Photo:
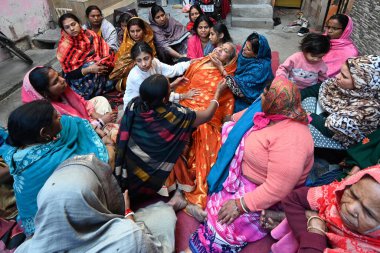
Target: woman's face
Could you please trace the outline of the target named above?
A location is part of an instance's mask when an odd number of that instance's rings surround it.
[[[52,123],[50,127],[46,127],[44,133],[50,137],[49,139],[52,138],[56,137],[60,132],[62,130],[61,119],[61,114],[55,110],[54,111],[53,116]]]
[[[218,47],[215,49],[216,55],[216,56],[224,65],[228,63],[232,54],[234,49],[233,48],[229,43],[224,43],[223,45]]]
[[[247,58],[251,58],[255,57],[255,52],[254,54],[251,42],[247,41],[246,42],[243,49],[242,55]]]
[[[342,26],[337,19],[330,19],[325,27],[327,34],[330,38],[331,39],[339,39],[341,36],[343,32],[343,28]]]
[[[136,58],[135,61],[137,65],[140,69],[141,70],[145,72],[149,70],[151,67],[153,58],[150,54],[145,52],[141,52]]]
[[[142,41],[144,36],[144,32],[143,29],[142,29],[137,25],[132,25],[129,30],[129,34],[132,39],[137,42],[140,41]]]
[[[219,42],[220,38],[221,40],[220,35],[217,34],[213,28],[210,28],[209,40],[210,40],[212,44],[217,46]]]
[[[120,29],[121,27],[122,31],[125,31],[127,28],[127,22],[121,22],[120,25]]]
[[[48,96],[53,100],[55,100],[59,98],[65,91],[67,87],[67,84],[64,78],[59,75],[58,72],[52,69],[50,69],[48,73],[49,84],[48,91],[49,92]]]
[[[192,8],[190,12],[190,20],[193,22],[195,22],[196,18],[200,15],[199,11],[195,8]]]
[[[354,83],[351,74],[347,65],[348,64],[344,64],[341,68],[341,72],[336,75],[336,81],[339,87],[350,90],[354,89]]]
[[[89,14],[88,18],[90,23],[91,23],[92,26],[100,26],[103,19],[102,15],[101,14],[98,10],[92,10]]]
[[[344,224],[351,230],[355,231],[361,234],[365,234],[365,232],[379,226],[380,222],[380,204],[379,200],[380,192],[380,184],[375,181],[372,177],[364,177],[359,181],[348,188],[344,190],[340,203],[340,215]]]
[[[210,32],[210,28],[206,21],[201,21],[198,26],[197,28],[197,32],[198,36],[202,38],[206,38],[208,39]]]
[[[154,20],[159,26],[163,26],[166,25],[167,21],[167,18],[164,12],[160,11],[155,15]]]
[[[66,33],[72,37],[77,37],[81,30],[80,24],[73,19],[71,18],[65,18],[67,19],[63,20],[63,28]]]

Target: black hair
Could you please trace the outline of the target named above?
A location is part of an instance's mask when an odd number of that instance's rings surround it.
[[[343,14],[336,14],[332,16],[328,19],[330,20],[334,19],[339,21],[338,22],[342,25],[342,30],[344,31],[346,28],[349,21],[349,20],[348,16],[347,16]]]
[[[209,18],[205,15],[200,15],[200,17],[199,15],[195,21],[194,20],[194,24],[193,28],[192,28],[196,35],[197,33],[198,35],[197,30],[197,29],[199,25],[202,21],[205,21],[208,25],[210,29],[213,25],[213,24]]]
[[[250,42],[251,44],[253,53],[256,55],[258,54],[260,46],[259,40],[259,36],[258,33],[254,32],[252,33],[248,36],[248,37],[246,41]]]
[[[52,71],[52,68],[44,66],[42,67],[37,67],[30,72],[29,75],[29,80],[33,88],[40,94],[45,97],[48,95],[49,91],[49,79],[48,74],[51,69]]]
[[[139,89],[139,92],[141,100],[145,103],[151,108],[154,108],[163,104],[163,99],[167,97],[169,93],[169,84],[168,79],[164,76],[160,74],[154,74],[143,81]]]
[[[46,100],[37,100],[32,102],[24,104],[13,111],[10,115],[8,119],[8,128],[9,136],[7,142],[11,145],[17,147],[39,143],[41,140],[40,132],[42,128],[50,127],[53,122],[53,115],[55,110],[51,103]]]
[[[303,38],[300,44],[300,50],[305,53],[310,53],[314,55],[323,54],[327,54],[330,49],[330,40],[328,36],[314,33],[310,33]]]
[[[132,17],[136,17],[135,16],[128,12],[126,12],[120,15],[118,20],[117,23],[120,27],[121,23],[128,23],[128,22]]]
[[[226,25],[222,23],[218,23],[212,26],[212,27],[217,34],[217,35],[222,34],[224,35],[222,39],[221,37],[221,42],[224,43],[229,42],[233,42],[232,38],[231,38],[230,34]]]
[[[165,12],[163,8],[161,6],[154,4],[151,8],[151,14],[154,22],[155,17],[157,14],[157,13],[161,11],[165,14]]]
[[[65,29],[63,27],[63,21],[69,18],[73,19],[74,20],[78,23],[80,24],[81,22],[79,18],[75,15],[72,13],[66,13],[64,14],[59,17],[58,24],[61,29]]]
[[[145,33],[146,31],[145,23],[142,19],[138,18],[133,18],[128,21],[127,26],[128,32],[130,28],[130,27],[134,25],[136,25],[140,27]]]
[[[204,13],[202,9],[201,9],[199,5],[193,5],[190,7],[189,14],[189,18],[191,22],[191,15],[190,17],[191,10],[195,8],[196,9],[198,10],[199,15],[204,15]]]
[[[153,58],[153,50],[146,41],[142,41],[140,42],[135,43],[131,49],[131,57],[134,61],[138,57],[140,53],[144,52],[150,54]]]
[[[97,6],[95,5],[91,5],[87,7],[85,11],[86,15],[87,19],[88,18],[90,13],[92,12],[90,11],[97,10],[99,11],[101,16],[103,16],[101,9]]]

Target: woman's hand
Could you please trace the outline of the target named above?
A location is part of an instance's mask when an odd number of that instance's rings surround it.
[[[227,87],[226,79],[221,79],[223,80],[219,81],[217,89],[215,93],[214,99],[218,100],[220,96],[223,92],[228,86]]]
[[[222,72],[223,72],[224,68],[222,62],[218,59],[214,53],[213,53],[209,55],[210,57],[210,59],[215,66],[216,67]]]
[[[171,83],[170,84],[170,88],[173,89],[179,84],[182,82],[186,83],[187,82],[190,80],[184,76],[180,76],[182,77],[175,78],[177,79],[175,80]]]
[[[240,216],[240,214],[233,198],[230,200],[226,201],[222,206],[219,212],[218,213],[218,222],[220,222],[222,224],[227,224],[227,225],[231,224],[234,220]]]
[[[88,73],[99,74],[107,74],[108,72],[108,67],[105,66],[99,63],[96,63],[88,67]]]
[[[308,232],[316,233],[321,235],[325,235],[326,234],[322,231],[326,231],[326,222],[319,218],[313,218],[310,221],[309,218],[313,216],[317,216],[319,217],[318,212],[309,210],[305,210],[305,215],[308,220]]]
[[[117,117],[118,113],[114,111],[110,112],[109,112],[101,116],[100,118],[104,123],[105,124],[112,122],[115,122]]]
[[[102,138],[103,143],[107,146],[114,146],[114,143],[109,136],[106,135],[103,137]]]
[[[347,178],[355,174],[360,171],[360,167],[359,166],[355,166],[353,167],[352,168],[350,172],[349,171]]]
[[[125,208],[126,209],[130,208],[130,201],[128,191],[127,189],[123,194],[124,198]]]
[[[195,96],[196,96],[200,95],[200,91],[197,89],[191,89],[191,90],[184,94],[182,99],[184,100],[185,99],[192,99],[194,95]]]

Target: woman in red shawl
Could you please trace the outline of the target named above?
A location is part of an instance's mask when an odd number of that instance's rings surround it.
[[[311,252],[337,253],[342,252],[380,252],[380,200],[378,196],[380,195],[380,164],[360,171],[344,180],[340,182],[335,182],[331,184],[313,188],[304,187],[296,190],[289,195],[283,202],[287,220],[295,237],[299,243],[298,247],[293,247],[298,253]],[[307,219],[305,215],[305,209],[317,210],[317,214]],[[281,252],[296,252],[294,251],[287,251],[281,250]]]
[[[58,45],[57,58],[61,64],[65,79],[73,90],[87,100],[104,93],[113,89],[113,81],[108,79],[108,74],[113,67],[114,57],[113,52],[105,41],[94,32],[90,30],[86,30],[81,28],[79,19],[73,13],[66,13],[60,17],[58,22],[61,29],[61,38]]]

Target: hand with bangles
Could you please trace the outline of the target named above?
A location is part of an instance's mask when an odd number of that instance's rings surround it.
[[[222,225],[225,224],[229,225],[237,218],[243,213],[239,208],[237,205],[235,200],[233,199],[226,201],[222,206],[218,213],[218,220]]]

